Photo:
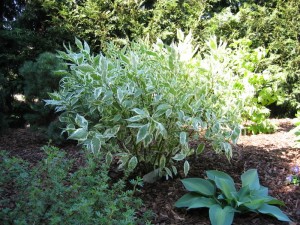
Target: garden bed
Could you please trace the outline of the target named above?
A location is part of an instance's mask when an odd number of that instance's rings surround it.
[[[281,209],[295,222],[300,220],[300,187],[286,184],[285,179],[290,173],[292,166],[296,165],[300,165],[300,149],[294,147],[294,135],[289,132],[293,127],[291,119],[273,120],[278,126],[277,132],[273,134],[263,134],[248,136],[242,136],[237,146],[234,147],[233,158],[229,163],[224,155],[217,155],[211,150],[208,147],[198,159],[190,159],[191,170],[188,177],[204,177],[205,171],[211,169],[221,170],[231,175],[237,183],[239,183],[240,175],[249,168],[257,168],[260,177],[261,185],[269,187],[269,195],[284,201],[286,206]],[[184,177],[182,173],[180,176],[172,180],[158,182],[151,184],[145,184],[139,197],[143,199],[145,205],[145,209],[141,209],[141,212],[146,209],[151,209],[155,214],[153,220],[153,224],[210,224],[207,210],[192,210],[188,212],[183,209],[178,209],[174,208],[174,204],[185,192],[184,188],[179,179]],[[0,149],[9,151],[11,155],[18,156],[32,163],[33,165],[44,157],[43,153],[40,148],[48,142],[48,141],[36,133],[31,131],[28,129],[10,129],[0,140]],[[263,225],[288,224],[264,215],[248,214],[246,215],[237,215],[234,220],[233,224],[240,225],[254,224]],[[71,157],[77,159],[80,166],[80,158],[79,148],[72,143],[61,147],[66,150]]]

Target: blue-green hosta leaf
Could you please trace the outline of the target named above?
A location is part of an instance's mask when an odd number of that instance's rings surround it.
[[[290,222],[291,221],[278,207],[266,204],[264,204],[257,210],[261,213],[273,216],[279,220],[282,221]]]
[[[139,128],[137,135],[136,143],[138,143],[145,139],[146,135],[147,137],[149,126],[149,124],[150,123],[146,124]]]
[[[202,198],[202,197],[204,197],[199,194],[194,192],[189,192],[191,193],[188,193],[184,195],[178,200],[176,201],[175,206],[176,207],[178,208],[187,207],[187,208],[195,201]]]
[[[83,141],[87,139],[88,133],[86,129],[84,128],[78,128],[80,129],[76,129],[69,137],[69,139],[80,141]]]
[[[214,198],[200,197],[202,198],[199,198],[192,202],[188,208],[189,209],[197,208],[201,208],[206,207],[204,208],[209,208],[214,205],[217,204],[216,200],[212,199]]]
[[[256,169],[249,169],[249,170],[245,172],[241,175],[242,185],[243,186],[249,186],[250,190],[256,190],[260,189],[261,186],[259,180],[258,174]]]
[[[186,160],[184,164],[184,173],[186,177],[190,169],[190,165],[188,161]]]
[[[79,127],[87,129],[88,125],[88,121],[82,116],[78,114],[76,114],[75,121],[75,122]]]
[[[230,179],[225,179],[216,177],[215,181],[216,185],[222,192],[227,199],[233,199],[234,197],[234,193],[236,193],[237,192],[234,184]]]
[[[267,204],[271,205],[275,205],[284,206],[285,205],[284,202],[277,199],[269,196],[269,199],[265,201]]]
[[[238,206],[246,202],[250,201],[250,191],[249,186],[245,186],[243,187],[238,191],[237,196]]]
[[[248,208],[248,209],[255,210],[259,209],[264,203],[265,205],[265,203],[264,199],[254,199],[256,200],[252,200],[248,202],[243,203],[242,205]]]
[[[207,177],[211,180],[215,181],[217,177],[218,178],[226,179],[228,180],[232,183],[234,183],[234,181],[231,176],[228,175],[228,174],[221,171],[215,170],[208,170],[207,172],[206,170]]]
[[[181,180],[181,181],[186,189],[189,191],[196,192],[206,196],[211,196],[215,195],[216,191],[216,187],[209,181],[201,178],[188,178]]]
[[[227,206],[224,208],[217,204],[214,205],[209,208],[209,217],[212,225],[231,225],[233,221],[235,211],[233,207]]]

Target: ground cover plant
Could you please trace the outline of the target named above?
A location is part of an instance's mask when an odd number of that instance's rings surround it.
[[[0,215],[2,224],[111,224],[111,225],[147,223],[147,218],[151,213],[146,212],[144,220],[142,217],[137,218],[136,214],[142,205],[142,201],[134,196],[134,190],[138,190],[141,181],[133,181],[134,186],[131,190],[126,187],[125,179],[121,179],[115,182],[110,179],[108,175],[108,167],[105,163],[101,163],[101,157],[86,155],[85,164],[76,169],[74,167],[74,161],[67,158],[65,152],[57,148],[45,145],[44,149],[46,157],[34,167],[30,168],[29,163],[19,158],[9,157],[6,151],[1,151],[0,167],[1,169],[0,188]]]
[[[175,204],[176,207],[187,207],[188,209],[208,207],[209,209],[209,217],[212,225],[231,225],[233,221],[235,213],[245,213],[253,212],[267,214],[276,217],[278,220],[290,222],[290,220],[279,208],[273,205],[284,205],[284,203],[268,195],[268,188],[260,185],[257,170],[251,169],[241,174],[242,186],[238,191],[234,182],[231,176],[221,171],[211,170],[206,171],[207,179],[197,178],[187,178],[182,180],[182,183],[189,192],[179,199]]]

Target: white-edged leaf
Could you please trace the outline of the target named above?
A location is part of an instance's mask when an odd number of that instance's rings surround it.
[[[166,163],[166,158],[163,154],[160,158],[159,163],[159,168],[163,169],[164,167],[165,169]]]
[[[134,156],[129,160],[128,164],[128,168],[130,171],[135,169],[138,163],[137,157],[135,156]]]
[[[176,154],[174,157],[171,158],[177,161],[180,161],[186,158],[186,155],[181,153]]]
[[[180,144],[182,145],[186,145],[187,143],[187,133],[185,132],[180,132]]]
[[[178,172],[176,167],[175,166],[171,166],[172,170],[174,175],[177,175]]]
[[[79,127],[87,129],[88,125],[88,121],[82,116],[78,114],[76,114],[75,121],[75,122]]]
[[[87,139],[88,133],[86,129],[84,128],[78,128],[80,129],[76,129],[69,137],[69,139],[80,141],[83,141]]]
[[[144,119],[144,117],[140,115],[135,115],[137,116],[134,116],[130,118],[126,119],[127,121],[132,122],[137,122],[143,119]]]
[[[185,161],[184,166],[184,173],[186,177],[190,169],[190,165],[188,161]]]
[[[169,175],[172,179],[173,177],[171,170],[168,168],[166,167],[164,168],[166,172],[168,175],[168,177]]]
[[[137,135],[136,143],[138,143],[142,141],[147,136],[149,127],[149,123],[147,124],[146,124],[139,128]]]

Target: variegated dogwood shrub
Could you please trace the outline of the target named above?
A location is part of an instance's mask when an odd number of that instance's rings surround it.
[[[218,44],[216,38],[212,38],[207,41],[208,50],[202,55],[194,45],[191,33],[186,36],[178,30],[178,42],[167,46],[159,39],[153,46],[146,41],[134,42],[121,49],[109,42],[106,53],[92,54],[89,45],[76,39],[78,50],[74,51],[70,47],[66,47],[66,52],[59,52],[59,57],[65,60],[69,68],[59,72],[64,76],[60,83],[60,91],[50,94],[52,100],[46,100],[47,104],[55,106],[57,111],[62,113],[59,120],[65,124],[64,131],[68,133],[69,139],[76,140],[90,151],[95,152],[101,151],[106,153],[106,160],[111,162],[113,155],[119,159],[119,167],[133,169],[137,166],[146,166],[144,172],[155,170],[161,175],[171,177],[177,174],[176,161],[184,161],[184,174],[188,173],[190,167],[187,157],[193,154],[199,154],[205,147],[204,140],[209,141],[217,153],[224,152],[229,159],[233,153],[231,145],[236,143],[240,133],[241,112],[245,104],[254,95],[254,89],[246,79],[240,79],[229,66],[226,60],[229,55],[223,54],[223,49],[227,47],[222,43]],[[198,140],[199,146],[193,149],[189,144],[191,140]]]

